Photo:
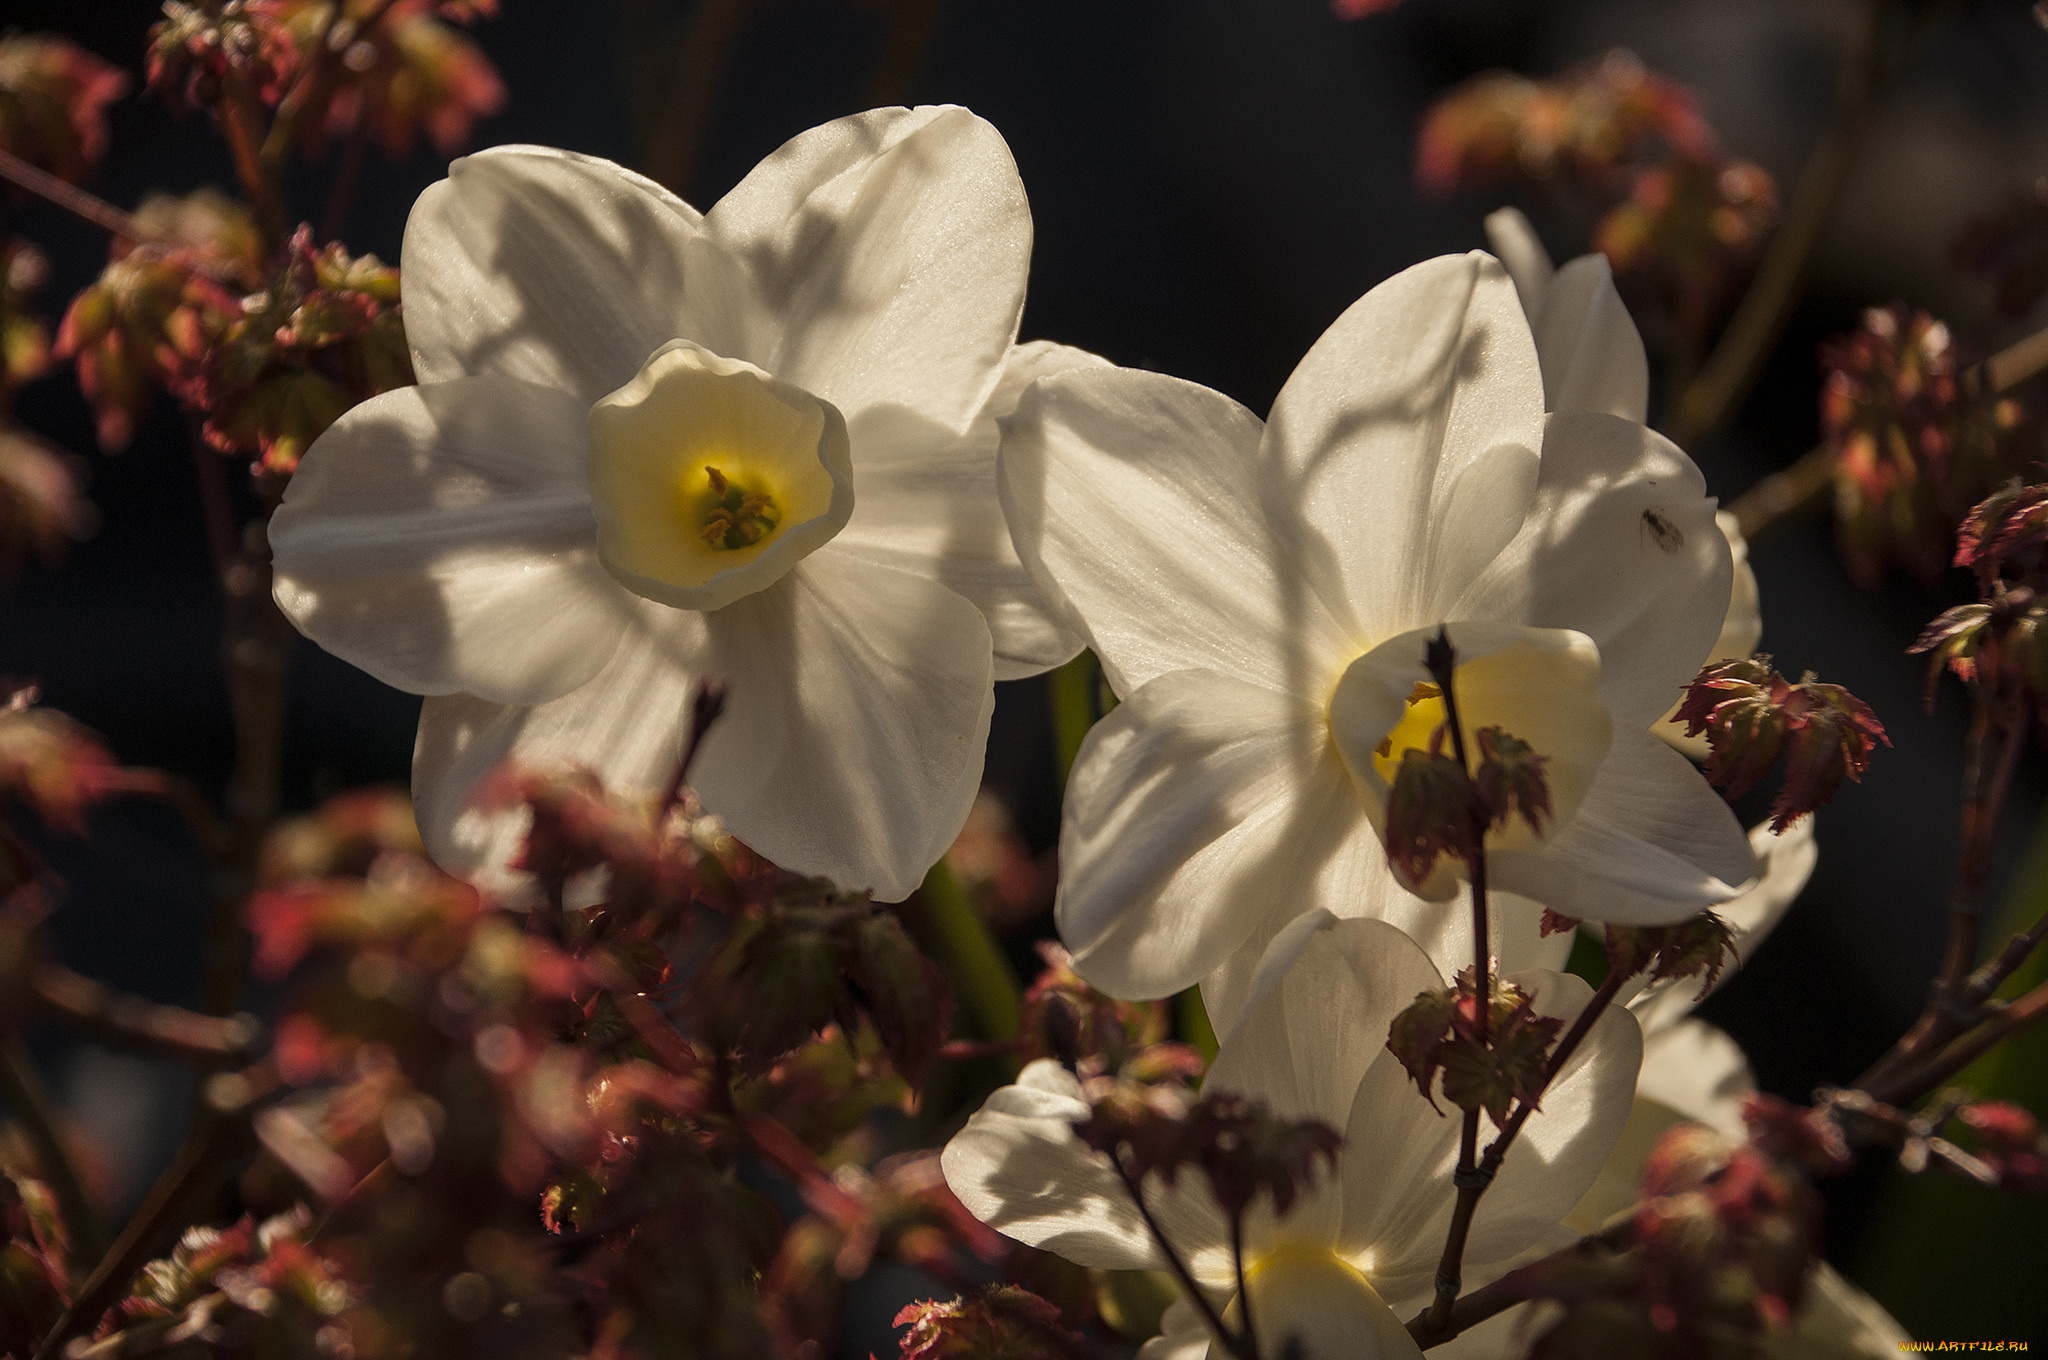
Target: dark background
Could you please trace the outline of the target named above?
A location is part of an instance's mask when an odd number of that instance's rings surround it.
[[[1320,330],[1370,285],[1421,258],[1483,244],[1480,219],[1505,196],[1430,201],[1411,182],[1413,132],[1427,103],[1460,79],[1494,65],[1545,76],[1620,44],[1694,89],[1733,153],[1763,162],[1787,194],[1828,113],[1849,4],[1815,0],[1409,0],[1391,14],[1340,24],[1315,0],[1043,0],[1028,4],[951,0],[900,88],[911,102],[961,102],[990,119],[1009,140],[1032,200],[1038,242],[1024,330],[1206,383],[1262,411]],[[1924,715],[1920,665],[1901,654],[1922,624],[1964,589],[1857,591],[1837,563],[1824,517],[1778,524],[1754,548],[1768,648],[1790,674],[1810,667],[1870,701],[1896,744],[1822,816],[1820,869],[1771,944],[1705,1010],[1745,1045],[1762,1086],[1793,1098],[1853,1076],[1911,1020],[1939,954],[1953,856],[1964,714],[1953,693]],[[1811,286],[1736,427],[1692,451],[1724,502],[1816,440],[1817,341],[1854,324],[1858,308],[1895,299],[1931,308],[1986,347],[2015,337],[1991,324],[1986,290],[1951,271],[1946,246],[1960,223],[2048,167],[2048,37],[2024,3],[1959,4],[1898,82],[1831,224]],[[218,788],[231,744],[217,655],[220,619],[183,423],[166,403],[123,455],[99,456],[76,384],[62,369],[23,393],[18,419],[82,456],[102,527],[57,570],[31,568],[0,602],[0,673],[40,680],[47,700],[102,732],[124,761],[183,770]],[[1829,1250],[1923,1339],[2048,1339],[2048,1215],[1962,1187],[1902,1197],[1869,1171],[1830,1187]],[[90,841],[49,844],[72,891],[54,924],[69,963],[165,1001],[193,998],[203,871],[172,816],[129,804],[96,815]],[[759,5],[705,99],[711,121],[687,196],[704,207],[791,134],[863,106],[886,35],[878,12],[841,3]],[[481,124],[474,144],[532,141],[635,161],[620,17],[611,4],[505,0],[505,14],[475,31],[512,93],[506,112]],[[357,783],[405,783],[417,704],[302,643],[293,659],[286,791],[295,808]],[[175,1139],[185,1100],[176,1072],[87,1048],[45,1048],[56,1087],[107,1146],[119,1184],[136,1194]],[[125,207],[151,189],[233,188],[224,149],[208,127],[133,96],[114,107],[112,152],[89,188]],[[1003,687],[988,773],[1036,847],[1057,831],[1041,681]],[[144,0],[0,0],[0,25],[61,31],[136,74],[155,7]],[[3,200],[1,227],[41,244],[56,267],[40,305],[51,320],[104,261],[104,237],[37,203]],[[395,260],[407,206],[445,167],[429,150],[372,172],[343,232],[349,247]],[[2048,871],[2020,872],[2042,806],[2038,758],[2004,825],[1994,883],[2032,902]],[[296,172],[294,215],[319,218],[332,165]],[[1586,250],[1585,222],[1536,214],[1558,260]]]

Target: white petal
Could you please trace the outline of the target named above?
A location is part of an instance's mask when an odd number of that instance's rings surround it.
[[[477,784],[505,759],[540,769],[577,765],[593,769],[612,792],[627,795],[654,793],[664,785],[679,758],[692,692],[704,672],[705,616],[635,599],[635,618],[602,671],[583,687],[536,707],[498,705],[464,693],[429,697],[423,705],[413,764],[415,815],[430,855],[444,870],[502,890],[517,885],[505,870],[527,828],[524,813],[471,806]]]
[[[1643,1162],[1666,1133],[1686,1120],[1680,1113],[1658,1101],[1637,1097],[1621,1135],[1596,1179],[1562,1222],[1579,1236],[1601,1231],[1617,1215],[1634,1207],[1640,1197],[1640,1185]]]
[[[1347,1252],[1369,1254],[1371,1275],[1388,1297],[1398,1298],[1430,1285],[1440,1254],[1456,1192],[1450,1179],[1456,1165],[1462,1122],[1461,1111],[1439,1098],[1440,1112],[1430,1106],[1384,1043],[1392,1014],[1377,1029],[1380,1050],[1360,1078],[1345,1126],[1345,1149],[1341,1161],[1343,1212],[1340,1243]],[[1415,1000],[1413,991],[1397,1003],[1397,1008]]]
[[[1262,517],[1259,420],[1229,398],[1189,382],[1138,370],[1113,368],[1069,373],[1033,384],[1005,429],[1001,457],[1002,498],[1019,556],[1049,594],[1064,598],[1087,631],[1113,688],[1123,697],[1167,671],[1197,667],[1323,699],[1335,672],[1362,648],[1313,590],[1293,538]]]
[[[587,405],[629,380],[655,348],[681,336],[733,357],[737,338],[715,322],[744,285],[731,263],[706,246],[697,212],[658,185],[605,160],[546,148],[508,145],[456,160],[446,178],[421,194],[408,221],[402,250],[405,329],[421,383],[489,372],[576,393]]]
[[[1487,216],[1485,227],[1489,243],[1513,279],[1535,340],[1544,381],[1546,411],[1602,411],[1641,423],[1646,419],[1648,372],[1642,341],[1612,282],[1612,270],[1603,254],[1578,257],[1558,271],[1521,211],[1505,207]]]
[[[1756,857],[1732,812],[1685,758],[1644,730],[1617,726],[1610,751],[1572,823],[1539,851],[1508,850],[1489,855],[1489,869],[1502,887],[1582,919],[1637,924],[1669,923],[1729,900],[1757,874]]]
[[[1707,662],[1746,658],[1757,651],[1762,633],[1759,590],[1755,574],[1748,561],[1747,545],[1734,514],[1724,510],[1716,512],[1716,521],[1730,545],[1734,574],[1726,616]],[[1672,719],[1683,699],[1683,695],[1674,698],[1664,722],[1655,729],[1660,737],[1699,763],[1707,760],[1711,747],[1705,733],[1687,737],[1685,725]]]
[[[1341,1130],[1351,1121],[1361,1079],[1386,1052],[1387,1031],[1397,1013],[1421,992],[1444,986],[1442,977],[1420,948],[1394,927],[1378,920],[1321,920],[1312,939],[1301,943],[1293,962],[1254,997],[1242,1021],[1225,1040],[1206,1078],[1207,1087],[1237,1091],[1269,1103],[1276,1114],[1295,1119],[1317,1118]],[[1410,1130],[1436,1117],[1417,1095],[1420,1118],[1403,1109],[1399,1127]],[[1366,1148],[1368,1165],[1386,1149]]]
[[[1475,1215],[1466,1255],[1468,1286],[1483,1283],[1558,1234],[1558,1224],[1595,1181],[1628,1120],[1641,1053],[1640,1032],[1624,1010],[1611,1008],[1602,1015],[1528,1121]],[[1386,1298],[1404,1300],[1430,1290],[1453,1204],[1459,1121],[1452,1107],[1438,1120],[1389,1053],[1362,1083],[1347,1142],[1373,1151],[1345,1164],[1345,1250],[1371,1252],[1374,1279]],[[1504,976],[1534,993],[1537,1012],[1571,1022],[1592,996],[1592,989],[1571,975],[1525,970]],[[1496,1135],[1489,1121],[1482,1120],[1482,1147]],[[1400,1132],[1405,1123],[1418,1147],[1409,1150]]]
[[[704,803],[741,840],[783,867],[872,891],[884,902],[906,898],[958,834],[978,789],[993,702],[989,635],[978,611],[960,596],[927,579],[858,561],[827,544],[770,588],[707,615],[706,674],[731,683],[726,711],[707,739],[691,779]]]
[[[1519,530],[1533,497],[1541,438],[1542,385],[1532,340],[1512,284],[1498,262],[1477,254],[1424,261],[1378,286],[1344,313],[1303,359],[1275,401],[1259,474],[1270,530],[1314,568],[1319,586],[1333,573],[1344,583],[1352,616],[1377,639],[1454,616],[1447,608]]]
[[[1211,1360],[1211,1335],[1200,1313],[1184,1294],[1167,1307],[1161,1318],[1161,1334],[1148,1340],[1139,1348],[1136,1360]]]
[[[634,609],[629,597],[607,578],[595,560],[594,526],[581,470],[585,441],[582,403],[557,391],[492,376],[405,388],[380,395],[346,413],[307,452],[270,524],[279,605],[298,628],[321,646],[397,688],[424,694],[470,693],[503,703],[542,703],[589,681],[608,660]]]
[[[1601,254],[1578,257],[1560,269],[1547,287],[1541,312],[1532,323],[1544,381],[1547,410],[1558,412],[1592,412],[1609,414],[1641,424],[1647,416],[1648,366],[1641,338],[1613,283],[1609,261]]]
[[[1536,507],[1519,535],[1474,582],[1448,617],[1489,618],[1584,632],[1600,646],[1602,694],[1619,725],[1647,727],[1663,715],[1711,650],[1727,612],[1733,569],[1727,541],[1717,527],[1701,474],[1686,456],[1661,436],[1617,417],[1582,413],[1553,415],[1546,429]]]
[[[1541,314],[1546,292],[1556,270],[1548,253],[1525,216],[1518,208],[1506,207],[1489,214],[1484,223],[1489,246],[1511,276],[1533,332],[1535,318]]]
[[[1402,1322],[1362,1273],[1325,1253],[1284,1253],[1263,1263],[1248,1280],[1254,1330],[1262,1355],[1299,1356],[1306,1360],[1419,1360],[1423,1353]],[[1233,1304],[1232,1320],[1241,1325],[1241,1315]]]
[[[1741,1112],[1744,1100],[1756,1092],[1755,1082],[1742,1050],[1727,1034],[1699,1020],[1685,1020],[1646,1038],[1638,1097],[1654,1101],[1689,1119],[1707,1125],[1736,1144],[1746,1140],[1747,1131]]]
[[[867,446],[925,422],[962,434],[993,390],[1018,326],[1031,241],[1030,213],[1008,149],[993,127],[962,108],[877,109],[803,132],[768,157],[706,215],[705,228],[751,273],[759,305],[776,320],[743,357],[837,405],[848,418],[858,464]]]
[[[1818,860],[1813,835],[1814,817],[1808,816],[1793,824],[1782,836],[1771,833],[1767,822],[1750,829],[1749,842],[1762,870],[1757,883],[1737,897],[1714,908],[1732,930],[1735,958],[1716,979],[1715,989],[1729,981],[1772,930],[1803,889]],[[1700,1000],[1697,980],[1677,979],[1650,985],[1627,1002],[1648,1036],[1682,1019]]]
[[[1773,1360],[1885,1360],[1905,1352],[1913,1340],[1876,1301],[1824,1262],[1820,1262],[1809,1277],[1805,1299],[1788,1335],[1765,1338],[1762,1352]]]
[[[1008,1236],[1095,1269],[1164,1269],[1166,1264],[1119,1175],[1105,1157],[1089,1149],[1073,1132],[1072,1121],[1086,1118],[1090,1110],[1073,1075],[1049,1059],[1029,1064],[1015,1085],[999,1089],[946,1145],[940,1163],[950,1188],[972,1214]],[[1206,1195],[1190,1193],[1201,1178],[1198,1173],[1182,1177],[1173,1191],[1147,1182],[1147,1203],[1184,1260],[1212,1274],[1221,1260],[1227,1270],[1229,1228]]]
[[[1270,912],[1220,966],[1201,981],[1203,1002],[1217,1034],[1227,1036],[1240,1020],[1248,1000],[1288,966],[1323,917],[1379,919],[1394,925],[1424,950],[1438,970],[1448,976],[1471,964],[1473,955],[1469,914],[1462,904],[1427,901],[1399,886],[1377,837],[1368,831],[1358,835],[1317,879],[1292,891],[1292,900],[1328,903],[1340,910],[1319,909],[1291,918],[1285,911]],[[1542,905],[1496,889],[1489,894],[1490,953],[1504,970],[1533,969],[1562,970],[1571,952],[1571,932],[1541,935]]]
[[[1688,861],[1702,871],[1731,884],[1748,884],[1761,868],[1750,839],[1726,804],[1693,765],[1645,730],[1632,728],[1616,731],[1612,747],[1581,808],[1581,816],[1593,818]]]
[[[1063,818],[1057,924],[1080,972],[1098,987],[1121,997],[1161,997],[1193,984],[1218,965],[1270,911],[1292,914],[1314,904],[1298,890],[1355,836],[1372,837],[1360,801],[1313,715],[1277,693],[1209,671],[1177,671],[1151,681],[1093,727],[1070,774]]]
[[[1500,1173],[1476,1210],[1467,1252],[1477,1279],[1485,1279],[1487,1266],[1514,1257],[1551,1232],[1593,1184],[1620,1137],[1630,1114],[1643,1052],[1640,1030],[1624,1008],[1606,1007],[1509,1150]],[[1534,993],[1537,1012],[1572,1023],[1592,997],[1592,988],[1572,975],[1528,972],[1508,977]]]
[[[1061,606],[1046,597],[1020,563],[997,494],[998,422],[1012,414],[1026,386],[1037,377],[1079,368],[1108,368],[1107,361],[1079,349],[1036,341],[1011,349],[999,384],[965,435],[926,457],[872,458],[855,466],[855,516],[835,542],[842,549],[867,560],[928,576],[969,599],[983,612],[995,644],[997,680],[1034,675],[1072,658],[1085,645]]]

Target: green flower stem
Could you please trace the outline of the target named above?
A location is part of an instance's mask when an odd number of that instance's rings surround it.
[[[0,1046],[0,1097],[12,1109],[34,1147],[42,1174],[55,1194],[69,1235],[69,1257],[76,1270],[88,1269],[105,1254],[105,1237],[85,1192],[82,1179],[58,1129],[51,1106],[29,1056],[17,1039]]]
[[[1019,979],[991,933],[942,857],[927,874],[919,891],[942,962],[958,996],[984,1038],[1002,1040],[1017,1035],[1021,1008]]]
[[[1200,994],[1199,987],[1191,987],[1175,996],[1174,1009],[1180,1038],[1201,1053],[1205,1061],[1213,1063],[1219,1048],[1219,1040]]]
[[[1100,677],[1099,663],[1092,652],[1085,651],[1051,673],[1051,702],[1056,761],[1062,790],[1088,730],[1101,715],[1098,700]]]

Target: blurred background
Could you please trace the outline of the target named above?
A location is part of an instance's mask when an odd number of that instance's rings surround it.
[[[1008,139],[1031,197],[1037,241],[1024,331],[1202,382],[1263,413],[1299,357],[1346,305],[1381,279],[1427,256],[1483,246],[1482,217],[1505,202],[1523,206],[1559,262],[1589,249],[1597,215],[1584,199],[1523,178],[1438,193],[1418,187],[1416,143],[1427,110],[1462,81],[1491,68],[1550,78],[1621,48],[1691,91],[1728,155],[1762,167],[1787,203],[1838,110],[1838,78],[1864,6],[1844,0],[1416,0],[1348,21],[1320,0],[788,0],[506,0],[501,15],[469,31],[500,75],[509,98],[473,129],[470,146],[535,141],[647,168],[705,207],[791,134],[874,103],[959,102],[992,121]],[[1784,926],[1703,1013],[1743,1043],[1763,1088],[1802,1101],[1818,1085],[1851,1079],[1913,1019],[1941,950],[1967,714],[1953,685],[1925,712],[1922,665],[1903,650],[1940,609],[1973,596],[1964,573],[1857,584],[1841,561],[1824,507],[1779,518],[1752,544],[1768,649],[1788,676],[1810,668],[1870,702],[1895,745],[1821,816],[1819,871]],[[1724,504],[1820,439],[1818,346],[1882,303],[1929,309],[1983,354],[2042,324],[1997,311],[1991,282],[1958,268],[1950,248],[1961,232],[2048,172],[2048,33],[2030,5],[1975,0],[1914,7],[1921,31],[1875,97],[1803,290],[1736,418],[1688,447]],[[39,681],[45,700],[98,730],[123,761],[186,771],[215,791],[225,778],[230,719],[220,669],[221,610],[182,416],[164,399],[118,456],[96,452],[92,416],[67,368],[18,395],[16,420],[75,455],[99,523],[59,564],[28,566],[0,598],[0,674]],[[2048,1340],[2048,1234],[2039,1201],[1868,1171],[1829,1185],[1828,1254],[1921,1338]],[[164,1001],[192,1001],[206,876],[173,813],[132,801],[97,810],[88,842],[52,838],[43,846],[71,889],[53,924],[70,964]],[[405,783],[418,704],[300,642],[291,663],[285,803],[302,809],[347,786]],[[78,1046],[40,1049],[64,1103],[96,1133],[117,1193],[136,1196],[175,1145],[188,1099],[176,1070]],[[131,209],[147,191],[234,185],[220,139],[133,93],[111,107],[111,151],[86,188]],[[1002,686],[986,779],[1033,853],[1056,841],[1057,803],[1048,686],[1042,679]],[[350,201],[328,210],[336,157],[295,170],[290,211],[395,264],[408,205],[447,165],[426,141],[405,160],[373,163]],[[140,81],[147,30],[161,15],[149,0],[0,0],[0,26],[64,33]],[[2048,898],[2048,838],[2037,835],[2044,781],[2037,753],[2005,817],[1992,878],[1998,910],[2032,921]],[[39,308],[51,316],[106,263],[106,236],[37,201],[5,198],[6,230],[36,241],[52,260]],[[1982,1080],[2048,1114],[2048,1052],[2037,1035]],[[1051,921],[1042,913],[1006,923],[1020,962]],[[1662,333],[1647,307],[1655,372]]]

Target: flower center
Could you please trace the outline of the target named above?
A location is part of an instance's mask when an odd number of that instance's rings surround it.
[[[1441,743],[1436,734],[1447,725],[1448,714],[1439,689],[1434,683],[1419,680],[1413,687],[1407,700],[1407,708],[1402,717],[1373,750],[1374,767],[1378,774],[1391,785],[1405,752],[1410,749],[1430,750]]]
[[[1291,1343],[1298,1342],[1306,1355],[1356,1357],[1361,1360],[1414,1353],[1415,1345],[1405,1328],[1359,1268],[1326,1245],[1299,1242],[1279,1245],[1250,1262],[1246,1276],[1260,1352],[1269,1355],[1287,1355]],[[1234,1299],[1226,1316],[1231,1323],[1242,1325],[1242,1305]]]
[[[614,578],[643,597],[690,610],[715,609],[770,585],[845,526],[854,502],[845,423],[833,406],[742,361],[727,360],[682,340],[657,350],[631,382],[596,403],[589,412],[589,481],[601,562]]]
[[[704,470],[710,489],[711,508],[703,513],[700,533],[714,550],[735,551],[752,546],[774,532],[780,520],[780,512],[773,497],[765,491],[751,491],[734,484],[715,466],[706,465]]]
[[[1544,756],[1552,813],[1539,834],[1516,817],[1487,835],[1488,849],[1533,849],[1569,824],[1605,757],[1612,740],[1611,720],[1599,695],[1599,657],[1595,644],[1577,632],[1475,622],[1449,625],[1457,660],[1452,683],[1469,756],[1477,760],[1476,733],[1497,725]],[[1339,682],[1328,707],[1331,734],[1375,827],[1384,837],[1387,792],[1407,750],[1450,750],[1446,705],[1423,665],[1424,649],[1433,627],[1391,638],[1353,662]],[[1452,891],[1453,878],[1431,890]]]

